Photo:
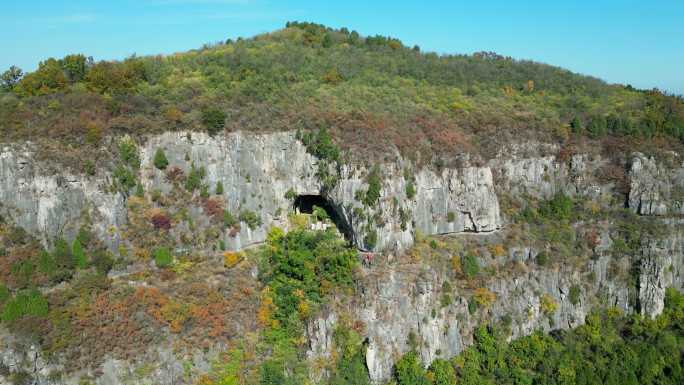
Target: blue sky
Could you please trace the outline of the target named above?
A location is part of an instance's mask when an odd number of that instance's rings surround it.
[[[382,34],[398,37],[407,45],[419,44],[423,50],[445,53],[469,53],[486,50],[518,58],[530,59],[564,67],[574,71],[599,77],[608,81],[629,84],[642,88],[656,87],[684,95],[684,0],[587,0],[565,1],[558,0],[402,1],[367,0],[327,1],[305,0],[286,1],[248,0],[4,0],[0,17],[0,71],[14,64],[26,70],[36,69],[38,61],[50,57],[61,57],[70,53],[83,53],[97,59],[120,59],[135,53],[139,55],[176,52],[199,47],[203,44],[241,36],[246,37],[280,28],[289,20],[313,21],[335,27],[345,26],[366,35]]]

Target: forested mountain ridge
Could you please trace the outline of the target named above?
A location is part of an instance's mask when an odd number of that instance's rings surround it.
[[[42,61],[36,71],[23,75],[14,67],[2,75],[4,95],[0,99],[0,127],[4,141],[27,138],[57,140],[75,150],[80,146],[94,146],[106,135],[120,133],[142,134],[184,129],[217,132],[222,130],[275,131],[327,127],[341,145],[369,158],[390,153],[393,145],[412,158],[427,148],[435,154],[431,159],[421,159],[422,163],[449,161],[455,148],[490,158],[506,140],[525,138],[562,143],[570,147],[582,147],[583,136],[611,146],[647,149],[677,147],[684,138],[684,103],[681,97],[668,95],[657,90],[641,91],[628,86],[614,85],[552,66],[485,52],[468,55],[442,55],[421,52],[419,47],[406,47],[397,39],[380,36],[363,37],[344,28],[335,30],[318,24],[291,22],[284,29],[246,39],[229,40],[188,52],[164,56],[134,57],[118,62],[96,62],[80,54]]]
[[[120,62],[95,62],[82,54],[44,61],[33,74],[13,68],[4,74],[0,102],[0,383],[46,385],[228,385],[290,385],[595,384],[680,384],[683,378],[684,266],[684,174],[681,97],[602,82],[547,65],[487,53],[439,56],[386,37],[370,37],[309,23],[289,23],[283,30],[168,56],[132,57]]]

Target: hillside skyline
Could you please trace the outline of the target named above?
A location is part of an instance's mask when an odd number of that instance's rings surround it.
[[[15,64],[25,71],[34,71],[41,60],[79,52],[98,60],[123,59],[133,54],[142,55],[170,54],[200,47],[204,44],[240,37],[248,37],[282,28],[287,20],[308,20],[336,28],[345,27],[367,36],[378,35],[397,37],[407,45],[419,45],[422,50],[446,54],[468,54],[481,51],[491,51],[518,59],[534,60],[605,80],[610,83],[628,84],[641,89],[657,88],[675,94],[684,94],[684,81],[677,68],[684,58],[683,43],[676,38],[684,33],[684,26],[677,22],[684,13],[684,6],[669,0],[659,0],[646,5],[631,1],[607,1],[595,6],[583,1],[574,4],[546,5],[536,1],[527,1],[515,6],[496,0],[484,5],[436,1],[427,8],[406,2],[390,7],[383,1],[366,8],[361,2],[347,2],[344,7],[336,5],[317,5],[307,1],[294,1],[279,5],[256,0],[150,0],[135,2],[125,0],[110,4],[91,4],[81,1],[33,1],[8,5],[1,18],[0,32],[15,39],[5,39],[2,44],[5,53],[0,59],[0,70]]]

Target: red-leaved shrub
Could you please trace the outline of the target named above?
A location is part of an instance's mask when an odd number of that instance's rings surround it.
[[[176,166],[171,166],[173,167],[168,168],[166,173],[166,177],[167,181],[172,182],[179,182],[183,180],[184,178],[184,174],[183,170]]]
[[[218,219],[221,219],[223,212],[223,204],[220,199],[212,198],[208,198],[204,203],[204,212],[210,217]]]
[[[171,220],[168,215],[162,212],[158,212],[160,213],[156,213],[152,216],[151,221],[155,229],[160,230],[169,230],[171,227]]]

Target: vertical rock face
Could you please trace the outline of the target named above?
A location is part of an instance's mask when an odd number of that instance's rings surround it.
[[[165,191],[170,190],[170,184],[166,182],[164,173],[153,166],[153,158],[157,149],[162,149],[169,161],[169,167],[180,167],[187,176],[192,166],[206,169],[206,176],[203,181],[212,191],[220,181],[224,189],[223,195],[228,209],[236,216],[241,211],[248,210],[255,213],[261,218],[262,225],[252,228],[244,224],[238,234],[224,234],[225,242],[230,249],[238,249],[264,241],[267,229],[273,225],[284,226],[287,221],[287,213],[292,207],[293,202],[284,197],[289,189],[300,195],[313,195],[320,194],[321,185],[315,174],[316,161],[296,139],[293,134],[283,133],[260,135],[233,134],[218,138],[213,138],[205,134],[168,133],[150,138],[141,149],[141,178],[146,191],[160,190]]]
[[[171,167],[178,167],[188,174],[193,166],[206,170],[204,182],[211,190],[221,181],[228,209],[235,214],[246,209],[255,213],[261,218],[261,225],[255,227],[243,226],[238,234],[224,234],[226,245],[232,249],[240,249],[264,241],[268,228],[274,225],[287,226],[286,215],[294,203],[285,196],[290,189],[298,195],[322,195],[322,184],[316,175],[317,161],[295,137],[294,133],[279,133],[256,135],[237,133],[215,138],[201,133],[190,134],[181,132],[150,137],[140,149],[141,163],[139,178],[146,191],[168,192],[172,186],[166,181],[164,172],[156,169],[152,163],[156,149],[163,149]],[[494,189],[491,171],[487,168],[467,168],[460,170],[445,170],[440,175],[424,168],[415,175],[415,196],[410,199],[406,196],[406,182],[402,169],[393,164],[380,165],[382,180],[379,202],[373,207],[367,207],[356,199],[357,191],[369,188],[366,179],[369,169],[343,167],[339,183],[325,195],[350,227],[354,241],[359,247],[377,250],[403,250],[413,243],[414,226],[425,234],[438,234],[467,231],[486,232],[501,228],[498,202]],[[4,148],[0,156],[0,195],[5,213],[28,231],[39,236],[46,245],[57,236],[73,237],[84,216],[88,216],[98,231],[98,236],[114,247],[119,240],[107,230],[125,225],[125,199],[123,195],[111,192],[111,176],[88,177],[81,175],[42,175],[40,166],[31,161],[33,153],[29,145]],[[376,231],[377,240],[371,248],[363,241],[370,231]]]
[[[442,304],[442,284],[449,274],[421,265],[389,265],[372,269],[361,283],[358,301],[351,306],[352,317],[363,320],[367,342],[366,360],[373,383],[382,383],[391,377],[394,360],[409,349],[409,334],[417,341],[419,353],[426,365],[437,358],[447,358],[457,354],[473,341],[474,329],[483,322],[496,322],[510,328],[510,339],[527,335],[538,329],[547,330],[580,326],[590,311],[597,307],[613,306],[627,313],[635,311],[653,317],[662,312],[666,287],[684,288],[683,222],[679,217],[681,204],[677,200],[682,187],[682,167],[668,168],[636,153],[628,175],[632,189],[629,198],[629,208],[638,214],[663,216],[663,235],[660,239],[644,240],[637,260],[611,253],[611,222],[607,221],[600,233],[596,254],[584,267],[570,263],[550,268],[538,266],[534,259],[539,251],[530,246],[510,250],[510,254],[495,260],[495,264],[513,272],[496,275],[486,286],[497,298],[487,311],[469,312],[467,298],[472,296],[471,292],[455,290],[453,300],[447,307]],[[499,195],[529,196],[539,199],[549,199],[559,192],[606,203],[614,186],[600,182],[597,175],[606,164],[605,160],[576,155],[567,162],[559,162],[553,156],[534,158],[497,158],[489,163],[500,184],[492,186]],[[315,356],[326,344],[319,329],[318,334],[310,334],[310,355]],[[633,262],[638,270],[636,287],[618,273],[633,270]],[[556,309],[550,312],[543,302],[555,303]]]
[[[603,257],[587,267],[589,271],[579,272],[570,266],[557,269],[539,269],[529,257],[521,264],[521,272],[492,280],[485,287],[497,296],[490,308],[470,312],[468,304],[469,290],[457,290],[447,293],[453,296],[453,301],[447,305],[442,301],[443,283],[449,277],[443,272],[417,265],[406,265],[380,268],[370,271],[362,281],[358,301],[351,306],[352,318],[361,320],[365,326],[365,335],[367,339],[366,362],[373,383],[382,383],[391,377],[395,359],[412,348],[410,344],[412,339],[426,365],[438,358],[449,358],[459,353],[473,342],[473,331],[487,318],[510,329],[510,339],[528,335],[538,329],[546,330],[580,326],[591,309],[600,303],[606,306],[615,306],[626,312],[630,312],[628,284],[609,279],[606,273],[611,257]],[[311,358],[329,355],[331,333],[335,328],[336,318],[329,316],[312,321],[309,331],[309,356]],[[559,308],[548,315],[542,304],[547,295]],[[582,287],[582,294],[575,304],[569,295],[572,286]],[[499,263],[506,265],[517,257],[502,257]],[[586,276],[595,276],[594,281],[587,283]],[[322,332],[324,324],[328,331]]]
[[[539,199],[548,199],[557,193],[564,193],[573,196],[599,197],[603,194],[609,193],[613,186],[609,185],[604,185],[597,180],[596,170],[606,165],[606,160],[599,157],[590,159],[587,155],[575,155],[567,162],[562,162],[552,156],[524,158],[514,157],[501,157],[490,161],[490,167],[496,171],[500,177],[499,191],[516,196],[528,196]]]
[[[92,218],[95,233],[113,246],[118,240],[109,234],[109,229],[119,227],[125,223],[125,202],[122,195],[107,192],[108,178],[104,176],[90,177],[66,173],[58,175],[48,175],[41,173],[41,167],[32,160],[34,151],[30,144],[4,148],[0,151],[0,214],[9,217],[18,225],[34,235],[47,246],[57,236],[73,237],[79,229],[85,216]]]
[[[680,218],[665,221],[669,232],[664,238],[656,242],[651,241],[644,245],[641,260],[639,264],[638,291],[639,306],[641,313],[650,317],[654,317],[663,311],[666,287],[684,288],[684,235],[682,231],[684,227],[684,221]]]
[[[365,249],[364,237],[367,233],[366,226],[371,217],[378,217],[372,227],[377,234],[376,250],[403,250],[413,245],[413,235],[416,230],[428,235],[464,232],[490,232],[501,228],[501,220],[498,201],[494,188],[492,174],[489,168],[479,168],[447,169],[439,174],[424,168],[415,174],[415,181],[409,181],[404,178],[402,169],[393,164],[380,166],[383,181],[380,199],[376,207],[368,207],[354,198],[357,191],[369,188],[363,177],[369,172],[365,168],[355,172],[349,168],[344,169],[339,184],[331,191],[330,196],[341,208],[345,217],[354,229],[356,244]],[[407,193],[407,186],[411,182],[415,189],[415,196],[408,198]],[[402,213],[407,216],[402,220]]]
[[[524,192],[539,197],[551,197],[560,186],[557,182],[557,176],[560,171],[560,167],[552,156],[535,158],[509,159],[501,160],[500,168],[504,185],[507,189],[508,187],[513,194],[519,194]]]
[[[212,191],[220,181],[227,209],[236,214],[251,210],[262,222],[252,228],[244,223],[236,234],[228,231],[221,235],[228,249],[238,250],[264,241],[270,226],[288,227],[287,213],[294,207],[291,195],[320,196],[336,211],[355,245],[361,249],[399,253],[413,245],[415,235],[457,234],[461,237],[495,237],[505,222],[499,204],[509,198],[549,199],[559,192],[592,200],[603,206],[616,204],[610,201],[614,186],[599,179],[600,170],[608,161],[578,154],[563,162],[552,156],[530,156],[502,155],[482,167],[467,167],[437,171],[425,168],[406,172],[412,166],[406,161],[377,165],[381,183],[379,200],[369,206],[358,197],[368,190],[370,167],[342,165],[337,184],[326,192],[317,176],[318,162],[292,133],[253,134],[235,133],[215,138],[205,134],[177,132],[151,136],[140,146],[141,164],[138,179],[146,191],[171,192],[165,173],[153,167],[154,152],[163,149],[171,167],[178,167],[187,175],[194,166],[207,172],[202,182]],[[684,287],[683,229],[684,199],[684,167],[680,161],[668,166],[636,153],[626,174],[630,188],[627,205],[635,214],[662,219],[666,234],[659,240],[645,240],[637,265],[637,287],[616,276],[615,271],[630,271],[632,261],[610,254],[611,226],[609,218],[601,231],[595,257],[581,266],[569,263],[543,268],[534,261],[540,250],[533,245],[520,244],[492,260],[498,273],[482,285],[497,298],[485,309],[468,309],[473,290],[456,289],[447,304],[442,301],[446,273],[426,264],[387,264],[363,270],[348,312],[364,324],[363,336],[367,341],[366,362],[373,381],[380,384],[391,376],[394,360],[414,343],[426,365],[435,359],[452,357],[473,342],[473,330],[485,320],[498,322],[510,329],[510,339],[526,335],[540,328],[546,330],[579,326],[591,309],[597,306],[615,306],[626,312],[639,311],[651,317],[662,312],[666,287]],[[0,213],[39,238],[48,247],[56,237],[72,238],[86,220],[100,238],[115,251],[120,241],[115,230],[126,227],[126,197],[112,189],[112,176],[104,171],[94,176],[46,173],[32,158],[36,150],[29,143],[4,147],[0,152]],[[330,308],[307,326],[310,360],[328,360],[334,347],[333,333],[341,315]],[[130,369],[123,363],[109,360],[99,384],[114,383]],[[172,383],[168,376],[180,370],[173,357],[160,356],[173,370],[150,377],[152,383]],[[32,359],[5,350],[2,362],[28,362]],[[582,232],[581,222],[572,230]],[[551,312],[547,303],[556,304]]]
[[[643,247],[643,257],[640,261],[638,283],[638,296],[641,313],[652,317],[662,312],[666,288],[672,286],[679,288],[684,287],[684,249],[682,237],[682,230],[684,223],[681,218],[684,213],[684,164],[679,158],[678,154],[672,154],[674,159],[673,164],[668,167],[637,152],[633,157],[629,171],[630,187],[628,204],[630,209],[639,215],[665,217],[662,221],[668,229],[660,241],[649,240]]]
[[[489,168],[475,168],[471,167],[460,170],[448,170],[439,176],[428,170],[422,170],[417,179],[420,193],[413,211],[417,213],[414,217],[418,228],[428,234],[442,234],[467,231],[478,232],[489,232],[501,228],[498,200],[494,190],[492,174]],[[454,220],[449,218],[449,213],[453,213]]]
[[[679,165],[672,168],[657,164],[653,158],[648,158],[641,154],[635,154],[629,174],[630,180],[629,207],[639,215],[684,215],[684,163],[675,156],[675,161],[680,161]]]

